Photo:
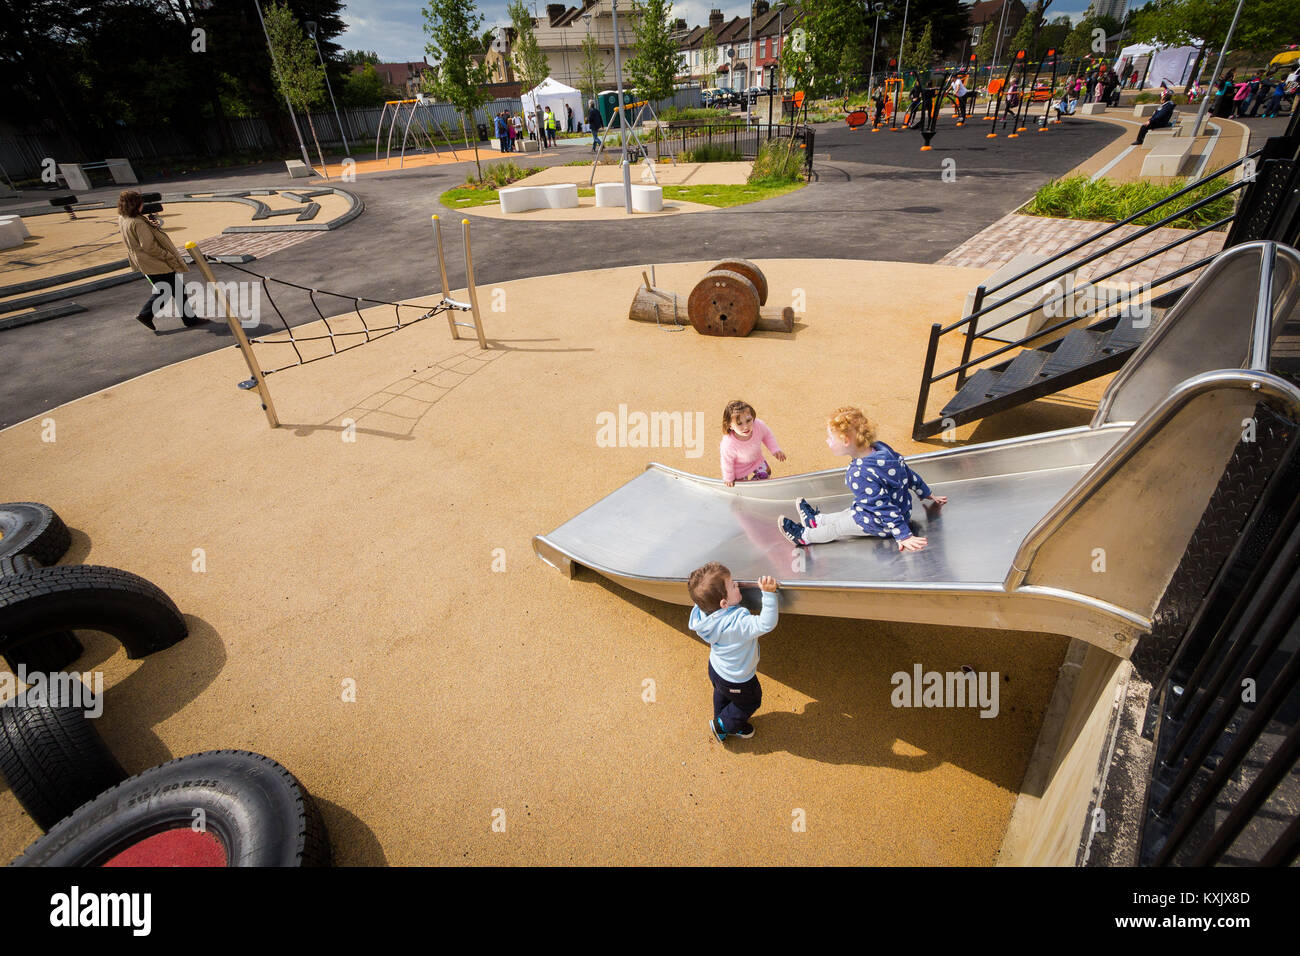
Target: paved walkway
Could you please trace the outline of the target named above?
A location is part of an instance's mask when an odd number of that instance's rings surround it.
[[[1088,237],[1099,234],[1111,224],[1022,215],[1012,212],[964,243],[939,260],[941,265],[985,268],[991,273],[1024,252],[1048,259]],[[1174,248],[1119,274],[1117,280],[1144,283],[1218,252],[1226,237],[1226,232],[1212,232],[1186,241]],[[1098,276],[1170,243],[1191,236],[1194,230],[1160,228],[1081,268],[1076,277],[1080,281]],[[1127,225],[1115,230],[1104,239],[1082,248],[1076,256],[1086,256],[1140,231],[1142,227]],[[1177,281],[1178,286],[1188,283],[1199,274],[1198,269]]]

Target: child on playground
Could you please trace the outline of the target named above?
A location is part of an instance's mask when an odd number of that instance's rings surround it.
[[[772,431],[763,421],[757,418],[754,408],[745,401],[735,400],[725,406],[722,425],[723,435],[720,444],[720,461],[722,477],[727,486],[731,487],[738,481],[768,479],[771,475],[770,468],[763,455],[763,445],[767,447],[778,461],[784,462],[787,456],[779,447]]]
[[[913,535],[909,523],[912,507],[911,493],[915,491],[928,505],[929,513],[936,514],[948,500],[946,496],[935,496],[924,481],[897,452],[876,438],[875,428],[859,408],[848,406],[836,410],[828,420],[826,442],[833,454],[850,456],[851,460],[846,470],[845,481],[854,495],[853,506],[841,512],[823,514],[801,497],[794,503],[802,521],[797,522],[783,515],[777,520],[782,534],[799,547],[845,538],[864,536],[894,537],[900,551],[919,551],[927,545],[927,539]]]
[[[714,716],[709,729],[720,743],[729,735],[748,739],[755,733],[749,719],[761,704],[762,692],[756,673],[759,657],[758,638],[772,630],[778,622],[777,582],[770,576],[761,577],[758,582],[762,593],[762,609],[759,615],[750,614],[741,604],[740,590],[726,567],[717,562],[710,562],[692,572],[688,579],[688,590],[694,604],[689,617],[689,626],[710,646],[708,673],[713,689]]]
[[[885,91],[882,85],[877,85],[872,92],[872,97],[875,108],[875,114],[872,123],[873,127],[878,127],[881,125],[884,115],[886,100]]]

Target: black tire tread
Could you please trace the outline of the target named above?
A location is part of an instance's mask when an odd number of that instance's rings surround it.
[[[151,633],[115,633],[132,659],[172,646],[187,635],[187,626],[178,608],[166,593],[142,577],[119,569],[90,565],[44,567],[10,577],[0,577],[0,653],[21,644],[40,632],[32,622],[61,611],[73,597],[82,603],[119,598],[124,595],[134,596],[138,609],[145,609],[153,619]],[[93,612],[83,611],[76,621],[63,620],[61,628],[101,629]]]
[[[75,707],[58,707],[27,703],[24,695],[0,708],[0,770],[19,802],[43,830],[47,830],[81,806],[124,779],[126,775],[84,713]]]
[[[66,841],[67,831],[76,826],[83,811],[88,815],[102,815],[102,807],[112,806],[123,792],[150,783],[153,778],[168,775],[172,768],[193,762],[201,758],[234,758],[259,764],[280,777],[294,795],[294,807],[300,822],[295,838],[294,857],[299,867],[327,867],[331,865],[332,852],[327,831],[318,808],[308,791],[287,768],[267,756],[244,750],[226,749],[203,752],[172,759],[119,782],[105,790],[77,811],[76,817],[70,816],[51,829],[49,833],[31,845],[22,855],[12,862],[11,866],[41,866],[46,855]]]
[[[29,533],[28,540],[18,546],[17,551],[5,546],[4,539],[0,537],[0,551],[7,555],[17,554],[30,555],[42,564],[47,566],[56,564],[66,553],[71,545],[71,535],[61,518],[48,506],[35,502],[13,502],[0,505],[0,511],[15,507],[35,508],[42,514],[34,531]]]

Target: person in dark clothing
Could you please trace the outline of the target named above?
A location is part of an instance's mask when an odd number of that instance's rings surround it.
[[[596,151],[600,145],[600,141],[598,137],[598,131],[603,127],[601,115],[595,104],[594,100],[589,100],[587,120],[591,130],[593,138],[592,145],[592,152]]]
[[[1147,122],[1139,129],[1136,141],[1132,145],[1142,145],[1148,133],[1153,129],[1167,128],[1171,125],[1171,119],[1175,106],[1171,96],[1166,92],[1162,97],[1161,104]]]
[[[574,127],[574,116],[573,111],[570,105],[566,103],[565,106],[566,113],[565,124],[565,131],[570,133],[575,132]]]

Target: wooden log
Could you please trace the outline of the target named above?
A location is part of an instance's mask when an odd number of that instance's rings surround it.
[[[673,324],[685,324],[688,320],[685,300],[679,296],[675,298],[674,293],[640,285],[637,289],[629,311],[629,319],[639,321]]]
[[[792,307],[788,306],[782,307],[764,306],[759,309],[759,316],[754,329],[760,331],[789,333],[793,331],[794,312]]]

